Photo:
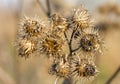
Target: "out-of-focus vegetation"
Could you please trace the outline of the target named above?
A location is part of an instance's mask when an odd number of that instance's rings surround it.
[[[36,1],[37,0],[2,0],[4,1],[0,1],[1,2],[0,9],[0,84],[53,84],[55,77],[52,76],[47,73],[48,65],[48,60],[41,56],[32,57],[28,59],[25,59],[17,56],[16,53],[14,46],[15,45],[16,31],[19,27],[20,18],[21,18],[25,15],[31,17],[39,16],[39,17],[43,19],[47,19],[48,18],[44,12],[41,7]],[[98,68],[100,72],[93,82],[92,84],[104,84],[120,65],[120,15],[120,1],[116,0],[115,2],[107,1],[108,0],[103,1],[103,0],[98,1],[94,0],[50,0],[51,7],[52,11],[52,15],[55,12],[59,12],[64,13],[64,11],[69,12],[72,8],[76,8],[80,6],[80,4],[83,4],[89,10],[91,14],[93,14],[96,19],[97,23],[96,28],[103,28],[100,33],[103,37],[105,41],[105,45],[106,47],[104,50],[104,55],[96,58],[97,59],[96,63],[98,64]],[[116,78],[113,80],[111,84],[120,84],[120,74],[118,74]],[[45,7],[45,10],[47,10],[45,2],[45,0],[40,0],[41,4]],[[118,13],[116,13],[112,8],[115,3],[116,7],[117,5],[117,9]],[[63,83],[60,79],[59,84]],[[109,11],[104,13],[104,11],[108,11],[107,10],[111,10]],[[109,5],[109,4],[113,4],[113,5]],[[105,7],[104,8],[103,6],[107,6]],[[102,8],[104,9],[99,9]],[[108,5],[108,9],[107,8]]]

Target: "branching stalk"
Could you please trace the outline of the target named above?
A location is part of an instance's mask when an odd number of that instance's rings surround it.
[[[80,44],[77,48],[72,50],[72,52],[75,52],[80,49],[81,45]]]
[[[73,51],[72,48],[72,43],[74,34],[76,30],[74,29],[71,35],[69,44],[70,48],[69,46],[70,50],[69,56],[72,56]]]

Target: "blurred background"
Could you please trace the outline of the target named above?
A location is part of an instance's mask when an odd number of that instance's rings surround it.
[[[15,50],[14,46],[15,44],[16,32],[19,27],[20,18],[24,16],[33,17],[38,16],[43,19],[47,19],[48,18],[45,13],[47,10],[46,4],[46,0],[39,0],[39,4],[36,0],[0,0],[0,84],[53,84],[55,79],[55,76],[53,76],[49,75],[47,70],[49,65],[48,60],[44,57],[40,56],[30,57],[29,59],[25,59],[17,56]],[[58,12],[62,13],[65,11],[66,13],[70,11],[70,10],[74,8],[78,8],[81,4],[86,8],[88,9],[91,14],[95,17],[96,21],[96,28],[100,28],[100,33],[105,42],[105,44],[104,55],[96,58],[97,59],[96,63],[100,72],[93,82],[89,84],[105,84],[106,82],[120,65],[120,0],[50,0],[51,12],[52,14],[56,12]],[[119,73],[112,82],[111,84],[120,84],[120,73]],[[60,79],[58,84],[62,84],[62,79]]]

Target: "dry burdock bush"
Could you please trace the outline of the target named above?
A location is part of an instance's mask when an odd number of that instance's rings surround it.
[[[104,32],[105,32],[111,29],[111,28],[118,29],[120,28],[120,23],[119,25],[120,21],[120,4],[115,2],[110,2],[108,3],[103,4],[99,6],[98,5],[97,11],[98,23],[97,21],[96,27],[97,29],[97,27]]]
[[[101,55],[102,53],[102,48],[103,42],[101,39],[99,33],[98,35],[98,30],[94,29],[94,21],[92,17],[85,8],[81,7],[80,9],[76,9],[72,12],[70,16],[66,17],[63,16],[59,14],[53,14],[50,18],[50,23],[45,22],[41,21],[37,18],[38,19],[33,19],[26,17],[23,19],[20,25],[20,29],[18,30],[17,47],[18,55],[22,57],[28,58],[31,56],[39,55],[44,56],[46,56],[52,64],[51,64],[49,69],[48,70],[49,74],[54,75],[56,75],[56,79],[62,78],[67,79],[71,78],[75,84],[78,80],[84,81],[82,80],[89,81],[93,80],[96,75],[97,75],[98,71],[95,65],[95,57]],[[56,80],[55,83],[56,84]]]

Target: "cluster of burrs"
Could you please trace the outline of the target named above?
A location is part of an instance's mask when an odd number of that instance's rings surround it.
[[[21,22],[20,28],[18,32],[17,47],[18,54],[19,56],[27,58],[31,56],[40,55],[46,56],[49,60],[50,58],[51,64],[49,70],[48,69],[49,74],[56,75],[58,79],[59,78],[69,79],[69,78],[73,79],[74,82],[76,82],[80,79],[81,80],[86,79],[90,80],[94,78],[98,72],[95,65],[95,57],[101,54],[102,54],[102,47],[103,43],[98,33],[98,30],[94,29],[94,21],[90,15],[89,15],[87,10],[85,8],[82,8],[74,10],[70,16],[66,17],[63,16],[59,14],[53,14],[50,19],[49,23],[40,21],[35,19],[27,18],[23,19],[22,24]],[[47,23],[47,27],[46,25]]]

